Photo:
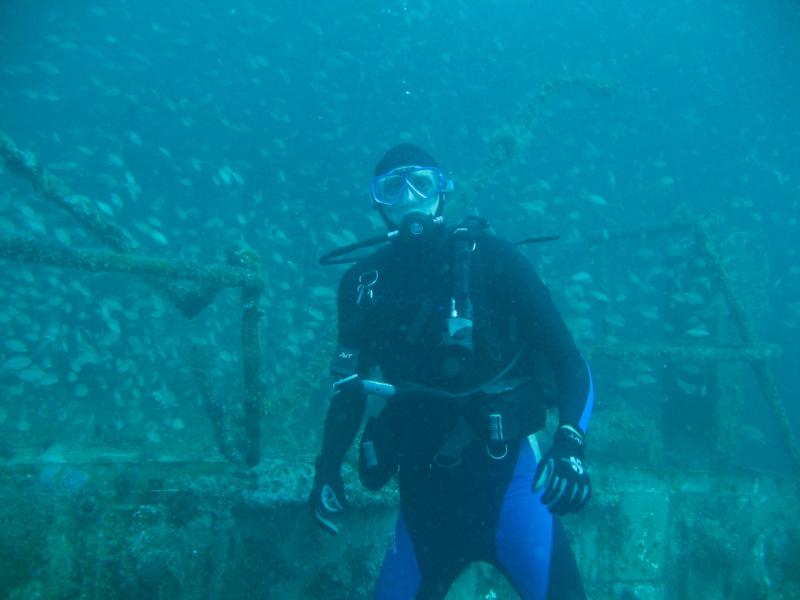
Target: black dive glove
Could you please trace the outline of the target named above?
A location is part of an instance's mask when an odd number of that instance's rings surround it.
[[[326,465],[321,455],[315,460],[315,473],[313,486],[308,499],[309,506],[318,525],[328,532],[335,535],[339,533],[340,527],[331,518],[344,511],[347,503],[344,493],[344,489],[339,468]]]
[[[578,511],[587,503],[591,495],[591,482],[583,460],[585,442],[583,433],[580,428],[567,425],[560,425],[555,433],[552,446],[541,458],[534,477],[533,492],[544,490],[541,500],[552,514],[561,515]]]

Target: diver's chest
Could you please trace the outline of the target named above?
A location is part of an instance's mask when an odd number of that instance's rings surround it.
[[[412,346],[424,346],[430,351],[430,344],[440,344],[448,329],[448,320],[465,309],[454,301],[454,284],[451,269],[446,265],[434,271],[425,273],[409,269],[399,276],[395,273],[388,273],[384,276],[379,272],[374,272],[365,277],[365,281],[373,282],[368,289],[360,290],[357,295],[361,297],[360,309],[366,317],[363,321],[368,337],[377,338],[395,347],[399,345]],[[496,320],[501,312],[497,299],[483,284],[483,278],[472,274],[467,285],[470,308],[470,317],[481,323]]]
[[[443,329],[449,314],[449,307],[452,295],[447,285],[447,272],[442,272],[440,278],[428,281],[426,286],[420,284],[424,282],[408,282],[404,285],[386,283],[382,286],[376,286],[364,309],[369,316],[366,321],[372,330],[379,331],[385,336],[399,342],[404,340],[412,344],[422,338],[430,338]]]

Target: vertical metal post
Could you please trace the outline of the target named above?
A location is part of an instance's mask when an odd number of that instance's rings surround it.
[[[259,304],[262,289],[252,288],[243,288],[241,297],[242,305],[241,337],[242,349],[244,384],[244,400],[243,404],[245,441],[244,458],[246,464],[251,467],[257,465],[260,460],[261,438],[261,420],[263,413],[264,386],[261,376],[262,355],[260,340],[260,322],[262,314]]]
[[[754,328],[735,290],[731,279],[720,259],[717,251],[708,233],[707,224],[701,220],[695,224],[694,235],[697,248],[700,254],[708,263],[710,275],[718,287],[729,308],[735,325],[743,342],[752,347],[755,343]],[[779,396],[774,378],[766,360],[755,359],[751,362],[761,392],[775,418],[794,469],[800,473],[800,450],[794,437],[786,412],[785,407]]]

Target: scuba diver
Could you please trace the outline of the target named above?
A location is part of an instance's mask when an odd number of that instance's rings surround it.
[[[390,230],[387,234],[331,252],[320,263],[356,262],[342,276],[338,291],[338,346],[330,369],[336,381],[328,410],[309,503],[316,522],[330,533],[338,533],[337,517],[347,506],[339,468],[361,426],[369,394],[385,398],[382,410],[367,419],[360,441],[359,476],[366,488],[377,491],[398,473],[400,505],[395,531],[378,577],[376,599],[443,599],[460,572],[474,560],[495,565],[524,600],[586,598],[576,564],[556,515],[579,511],[588,501],[592,490],[584,459],[584,438],[594,398],[591,374],[537,272],[513,244],[489,234],[487,222],[474,216],[455,227],[446,226],[441,212],[452,185],[428,152],[410,143],[391,147],[377,164],[371,186],[372,201]],[[557,407],[559,420],[551,446],[541,455],[534,433],[544,427],[548,407]],[[381,242],[387,243],[368,256],[348,260],[339,257]],[[370,380],[379,371],[381,380]]]

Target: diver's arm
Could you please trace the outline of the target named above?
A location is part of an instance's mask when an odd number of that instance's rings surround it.
[[[323,528],[332,533],[338,533],[338,526],[332,517],[343,509],[346,503],[341,475],[342,462],[358,431],[365,411],[366,395],[358,388],[346,387],[333,392],[325,419],[321,451],[315,462],[314,482],[309,497],[309,503],[318,522]],[[353,279],[349,270],[343,277],[339,287],[338,302],[338,316],[339,332],[337,349],[331,365],[331,373],[335,379],[342,379],[356,373],[366,377],[372,369],[368,353],[360,351],[362,336],[361,316],[355,301]]]
[[[341,473],[341,467],[344,457],[352,443],[359,428],[364,414],[366,403],[366,393],[352,387],[334,393],[331,398],[325,421],[321,450],[315,462],[314,482],[309,495],[309,503],[318,524],[329,533],[338,534],[339,526],[333,517],[344,509],[347,503]],[[337,357],[342,354],[341,344],[337,350]],[[334,367],[338,361],[334,358]]]
[[[531,265],[517,249],[509,244],[504,247],[504,264],[511,268],[506,274],[512,288],[505,290],[514,304],[513,309],[520,321],[520,333],[525,343],[536,347],[551,364],[554,370],[558,388],[559,425],[554,435],[552,444],[537,463],[532,488],[553,515],[559,515],[575,512],[583,508],[591,497],[591,480],[584,462],[585,436],[594,396],[589,368],[577,349],[573,339],[551,299],[547,289]]]
[[[366,346],[361,310],[356,303],[357,279],[354,274],[354,270],[350,269],[342,276],[339,286],[337,298],[338,320],[339,331],[336,352],[331,363],[331,374],[334,380],[340,380],[355,374],[366,378],[372,370],[374,363]],[[338,471],[344,457],[357,433],[363,417],[366,404],[366,395],[363,391],[352,388],[341,388],[332,395],[326,417],[323,433],[322,449],[318,460],[324,467]]]
[[[522,343],[535,345],[537,353],[541,353],[553,368],[558,390],[559,424],[577,427],[586,432],[594,396],[589,368],[576,346],[572,337],[551,298],[548,290],[528,260],[510,243],[497,240],[498,254],[497,270],[501,276],[499,282],[505,289],[513,312],[518,316]]]
[[[335,392],[331,398],[324,425],[321,451],[317,461],[317,469],[326,473],[334,473],[338,475],[342,462],[358,431],[363,417],[366,404],[366,395],[360,391],[351,390]]]

